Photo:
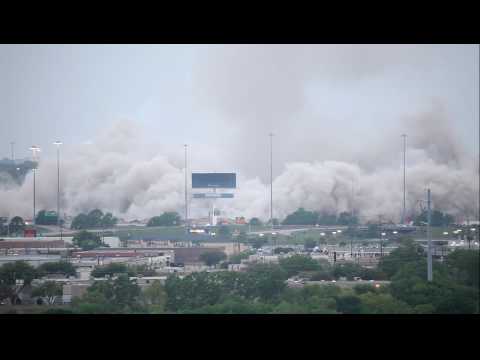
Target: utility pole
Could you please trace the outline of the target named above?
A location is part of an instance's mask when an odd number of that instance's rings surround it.
[[[269,133],[270,141],[270,221],[272,229],[273,231],[273,133]]]
[[[36,214],[36,172],[37,164],[36,157],[36,153],[40,151],[40,148],[37,146],[33,146],[29,148],[32,152],[33,156],[33,161],[35,162],[35,166],[33,169],[33,222],[34,230],[36,227],[36,218],[35,220]]]
[[[402,219],[401,223],[403,224],[405,223],[406,207],[406,139],[407,135],[406,134],[402,134],[403,140],[403,206]]]
[[[432,266],[432,260],[431,227],[431,195],[430,188],[428,188],[427,191],[427,238],[428,242],[427,263],[427,279],[430,283],[433,279]]]
[[[60,144],[61,146],[63,142],[57,141],[53,143],[57,148],[57,226],[59,227],[60,237],[62,241],[63,239],[63,233],[61,224],[60,213]]]
[[[11,160],[14,161],[15,159],[14,148],[15,142],[10,142],[11,148]]]
[[[184,153],[185,157],[185,231],[187,236],[188,234],[188,199],[187,188],[187,184],[188,178],[187,180],[188,175],[187,168],[187,149],[188,145],[186,144],[184,145],[185,155]]]
[[[351,235],[350,238],[350,253],[351,259],[353,256],[353,241],[352,239],[354,236],[355,238],[355,233],[354,214],[354,181],[352,178],[352,195],[351,214],[351,220],[353,233],[353,237]]]

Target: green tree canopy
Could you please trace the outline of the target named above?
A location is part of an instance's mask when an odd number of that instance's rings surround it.
[[[259,218],[255,217],[254,217],[250,219],[249,224],[252,226],[261,226],[262,224],[262,223]]]
[[[71,263],[67,261],[61,261],[57,262],[50,262],[41,264],[37,269],[39,273],[44,274],[62,274],[68,276],[75,276],[76,274],[76,270],[72,263]]]
[[[317,271],[321,270],[319,262],[313,259],[309,256],[299,255],[292,255],[279,260],[279,264],[282,269],[286,271],[288,277],[296,275],[302,271]]]
[[[96,266],[94,270],[91,272],[91,276],[95,278],[103,278],[107,276],[113,277],[116,274],[128,274],[129,270],[126,264],[122,263],[109,263],[109,264],[102,266]],[[134,274],[130,274],[128,275],[132,275]]]
[[[181,219],[180,215],[176,212],[164,212],[162,215],[153,217],[148,221],[147,226],[151,227],[156,226],[175,226],[180,224],[181,220]]]
[[[61,285],[56,282],[52,281],[47,281],[42,284],[34,288],[31,295],[34,297],[40,297],[46,300],[47,304],[54,304],[57,297],[63,295],[63,290]]]
[[[449,254],[446,258],[446,264],[455,278],[462,283],[468,286],[479,288],[479,275],[480,271],[479,260],[480,256],[478,250],[456,249],[455,251]]]
[[[74,235],[72,242],[74,245],[79,247],[83,250],[85,251],[95,249],[104,246],[104,245],[101,240],[100,236],[96,235],[98,234],[92,233],[84,230]]]
[[[209,252],[205,252],[200,255],[200,260],[204,262],[207,266],[211,266],[216,265],[221,261],[226,259],[227,257],[225,253],[220,251],[207,251]]]
[[[19,216],[16,216],[12,218],[9,225],[9,232],[12,233],[18,233],[23,231],[25,227],[25,222],[23,218]]]
[[[338,225],[354,225],[358,223],[358,219],[356,216],[352,216],[351,212],[343,212],[339,214],[339,216],[337,222]]]
[[[71,226],[72,229],[80,230],[84,229],[105,228],[114,226],[119,220],[110,213],[105,214],[99,209],[94,209],[87,214],[81,213],[76,216],[73,220]]]
[[[313,225],[317,224],[319,215],[318,212],[312,211],[308,211],[303,208],[299,208],[299,209],[292,213],[287,216],[281,224],[288,225]]]
[[[397,271],[401,269],[405,264],[410,263],[416,263],[424,259],[423,250],[420,246],[416,244],[412,241],[406,241],[397,248],[391,252],[386,256],[382,257],[378,265],[378,269],[384,273],[390,278],[395,275]]]
[[[50,211],[42,210],[37,213],[36,222],[36,224],[41,225],[56,225],[58,220],[58,216],[56,212],[54,211]]]

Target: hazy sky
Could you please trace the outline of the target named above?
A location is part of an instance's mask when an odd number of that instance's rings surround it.
[[[188,143],[190,171],[237,171],[240,177],[238,197],[231,205],[231,214],[254,216],[268,214],[269,144],[268,133],[274,131],[274,193],[283,215],[297,206],[331,209],[348,209],[351,181],[359,183],[362,207],[372,216],[380,210],[397,217],[401,200],[402,133],[408,133],[409,206],[414,207],[427,182],[437,181],[436,195],[439,204],[454,211],[471,213],[478,185],[474,178],[478,173],[479,97],[479,45],[0,45],[0,158],[10,156],[10,142],[15,141],[16,157],[29,157],[28,148],[34,144],[42,148],[43,167],[39,206],[51,207],[54,203],[52,182],[55,139],[64,141],[63,156],[76,163],[65,170],[65,205],[72,212],[97,206],[119,213],[148,217],[169,209],[182,210],[183,144]],[[31,190],[28,182],[21,190],[0,191],[0,211],[27,213]]]
[[[404,118],[429,111],[435,100],[443,105],[458,135],[473,152],[474,134],[478,134],[478,45],[284,45],[4,45],[0,45],[0,157],[9,156],[9,141],[15,141],[17,156],[28,156],[28,146],[36,144],[42,147],[44,156],[53,150],[52,141],[60,139],[69,145],[94,139],[97,133],[117,121],[126,119],[139,124],[145,143],[168,147],[173,152],[182,150],[181,143],[219,149],[221,157],[228,153],[232,168],[243,167],[252,175],[257,169],[249,164],[251,156],[246,156],[242,144],[246,146],[248,155],[259,153],[257,147],[266,145],[268,130],[273,129],[281,146],[277,147],[278,171],[286,160],[314,160],[322,156],[331,159],[348,159],[369,144],[391,143],[390,135],[401,144],[395,131],[410,132]],[[337,148],[339,141],[350,143],[347,152]],[[319,155],[319,147],[328,149]]]

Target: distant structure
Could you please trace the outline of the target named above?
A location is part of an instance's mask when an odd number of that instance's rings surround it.
[[[37,166],[37,162],[25,159],[21,159],[15,160],[5,158],[0,161],[0,185],[3,184],[7,185],[12,183],[19,186],[22,185],[28,172],[35,168]]]

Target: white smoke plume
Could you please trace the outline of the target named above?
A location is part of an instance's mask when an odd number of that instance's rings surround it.
[[[398,221],[401,215],[403,200],[402,142],[400,134],[407,133],[407,207],[410,215],[419,210],[418,201],[425,198],[425,188],[430,185],[434,207],[462,218],[478,218],[478,131],[465,141],[465,130],[455,125],[455,118],[478,115],[478,96],[472,96],[476,90],[456,85],[467,62],[456,52],[444,53],[442,46],[386,45],[326,45],[322,46],[298,45],[233,45],[208,47],[192,71],[193,97],[192,109],[207,114],[211,122],[228,131],[229,138],[223,139],[222,148],[210,149],[208,143],[194,144],[188,149],[195,159],[188,170],[230,171],[233,165],[239,174],[234,199],[219,200],[217,204],[223,215],[270,218],[268,133],[274,132],[274,217],[282,218],[299,207],[333,213],[355,210],[364,221],[381,218]],[[162,144],[144,148],[146,143],[134,121],[117,124],[85,145],[62,148],[62,208],[70,215],[98,208],[126,219],[148,218],[170,210],[184,212],[184,173],[182,152],[163,149]],[[0,188],[0,216],[19,215],[32,218],[32,173],[20,188]],[[37,209],[56,209],[56,164],[54,159],[42,158],[37,174]],[[208,210],[208,201],[190,199],[190,217],[206,216]]]
[[[160,214],[164,211],[174,210],[184,214],[184,169],[173,165],[165,155],[159,154],[147,158],[134,146],[142,141],[136,136],[134,123],[119,123],[91,144],[82,145],[65,153],[61,165],[61,199],[63,211],[72,214],[98,208],[127,219],[141,219]],[[354,164],[338,161],[288,163],[284,171],[273,180],[274,216],[282,218],[299,207],[333,213],[355,210],[364,220],[376,219],[380,215],[385,219],[398,220],[401,214],[402,194],[401,169],[397,166],[378,168],[373,172],[367,171]],[[425,198],[424,191],[427,185],[431,187],[435,206],[452,214],[473,217],[476,211],[474,197],[475,173],[432,159],[427,150],[413,148],[408,150],[409,162],[407,170],[407,199],[410,212],[414,211],[418,201]],[[257,178],[247,178],[240,173],[234,199],[219,200],[217,205],[225,215],[269,218],[269,186]],[[20,215],[31,219],[32,208],[33,176],[31,172],[23,185],[0,190],[0,214],[7,216]],[[36,177],[37,209],[56,209],[56,162],[51,159],[41,160]],[[208,201],[190,199],[191,216],[205,216],[208,210]]]

